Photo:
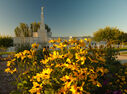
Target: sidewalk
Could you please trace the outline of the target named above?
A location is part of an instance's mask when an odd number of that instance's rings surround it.
[[[118,58],[117,59],[122,63],[127,63],[127,54],[123,54],[125,55],[118,55]]]

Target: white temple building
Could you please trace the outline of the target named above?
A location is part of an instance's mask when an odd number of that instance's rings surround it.
[[[70,36],[66,37],[50,37],[52,36],[52,32],[47,32],[46,28],[45,30],[44,16],[43,9],[44,9],[42,6],[41,11],[41,17],[40,30],[39,28],[38,32],[32,32],[33,34],[32,35],[34,36],[30,37],[24,37],[22,34],[21,37],[14,37],[13,40],[13,44],[15,47],[20,46],[23,44],[29,44],[30,45],[34,43],[38,43],[41,47],[41,48],[45,46],[50,46],[52,45],[48,44],[48,41],[52,39],[56,39],[61,38],[63,41],[64,39],[69,40],[71,38],[84,39],[85,38],[89,39],[87,38],[92,38],[87,36],[81,37],[71,37],[73,36],[69,37]]]
[[[52,32],[47,32],[46,28],[45,30],[44,18],[43,7],[41,9],[41,17],[40,30],[39,28],[38,32],[33,32],[32,36],[33,35],[32,37],[15,37],[13,38],[13,42],[14,46],[19,46],[23,44],[30,44],[30,45],[34,43],[38,43],[39,44],[43,47],[47,45],[49,39],[51,39]]]

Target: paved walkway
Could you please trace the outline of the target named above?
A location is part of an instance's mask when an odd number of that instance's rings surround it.
[[[122,63],[127,63],[127,54],[123,54],[125,55],[118,55],[118,58],[117,59]]]

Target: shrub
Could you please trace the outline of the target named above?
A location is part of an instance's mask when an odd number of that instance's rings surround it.
[[[118,64],[114,57],[116,53],[111,48],[111,46],[107,45],[107,47],[101,47],[99,48],[95,47],[91,47],[89,44],[89,47],[86,47],[86,42],[85,44],[84,40],[70,39],[69,41],[65,40],[57,39],[59,40],[51,40],[50,42],[54,46],[50,47],[49,55],[45,54],[43,58],[44,59],[38,58],[38,52],[37,49],[39,45],[37,44],[33,44],[31,49],[30,50],[25,50],[22,52],[17,53],[12,60],[7,62],[7,68],[5,71],[10,73],[16,76],[16,80],[17,88],[18,92],[21,92],[21,94],[25,94],[29,93],[33,94],[34,93],[39,94],[44,93],[48,94],[51,93],[66,94],[64,93],[71,94],[83,94],[81,93],[90,94],[94,94],[94,93],[98,94],[102,94],[107,93],[109,89],[112,93],[116,90],[120,90],[118,87],[120,86],[112,87],[116,85],[111,85],[111,83],[105,82],[109,78],[113,78],[111,72],[109,64],[110,65]],[[126,85],[124,85],[120,88],[125,89]],[[126,81],[126,77],[124,76],[125,77],[122,76],[124,81]],[[45,53],[46,49],[43,49],[43,53]],[[111,80],[113,84],[115,80]],[[120,73],[119,73],[119,75],[125,75]],[[122,91],[120,92],[124,92],[126,91]],[[111,60],[112,62],[109,61]]]
[[[0,47],[8,47],[13,45],[13,41],[12,37],[8,36],[1,36],[0,34]]]
[[[18,46],[16,46],[16,52],[18,53],[19,52],[23,52],[25,50],[30,50],[31,49],[31,45],[29,44],[22,44]]]

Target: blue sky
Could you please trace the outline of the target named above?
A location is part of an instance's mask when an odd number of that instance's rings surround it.
[[[45,23],[49,25],[51,28],[54,37],[55,36],[84,36],[91,35],[100,28],[104,28],[106,26],[117,27],[121,30],[125,32],[127,32],[127,0],[0,0],[0,34],[9,35],[14,36],[14,29],[22,22],[29,24],[32,22],[39,22],[40,20],[41,10],[41,6],[45,6],[44,11]]]

